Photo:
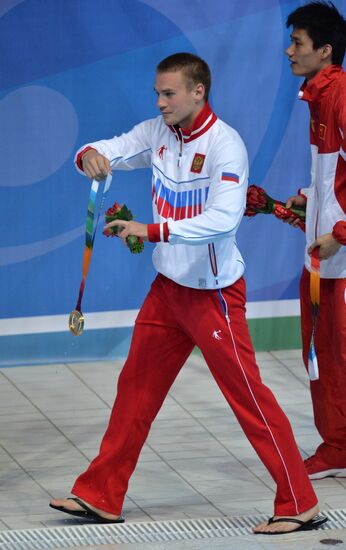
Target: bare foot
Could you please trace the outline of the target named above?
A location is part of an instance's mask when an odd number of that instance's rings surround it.
[[[52,499],[49,504],[54,507],[58,507],[64,509],[61,511],[66,511],[67,513],[73,511],[81,511],[81,512],[85,511],[75,500],[71,499]],[[113,515],[95,507],[83,500],[79,498],[80,501],[84,503],[87,507],[98,515],[102,518],[110,520],[117,520],[120,516]]]
[[[288,533],[297,530],[300,526],[294,523],[282,521],[283,522],[269,523],[268,522],[262,523],[253,528],[253,533],[268,533],[283,532]],[[294,516],[275,516],[272,518],[276,520],[282,517],[287,517],[305,522],[309,521],[317,515],[319,511],[318,504],[312,508],[298,515]]]

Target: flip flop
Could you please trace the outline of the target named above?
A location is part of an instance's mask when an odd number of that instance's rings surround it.
[[[68,500],[72,500],[78,504],[84,510],[70,510],[62,506],[55,506],[50,503],[49,506],[54,509],[61,511],[74,516],[93,521],[93,522],[102,524],[115,523],[124,523],[125,519],[121,516],[116,519],[110,519],[104,518],[97,513],[89,507],[86,503],[82,501],[78,498],[71,498],[66,499]]]
[[[285,518],[283,517],[275,519],[272,516],[268,521],[268,525],[275,523],[284,522],[289,522],[294,523],[299,525],[299,527],[293,530],[289,531],[261,532],[255,532],[255,534],[264,535],[274,535],[294,533],[302,531],[307,531],[317,529],[321,525],[327,521],[328,521],[328,517],[321,515],[316,515],[315,517],[305,522],[301,520],[294,518]]]

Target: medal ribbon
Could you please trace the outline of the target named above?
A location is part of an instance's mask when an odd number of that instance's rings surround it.
[[[315,247],[312,252],[311,259],[310,286],[310,295],[312,307],[312,331],[308,359],[308,371],[310,380],[314,381],[319,379],[318,363],[314,343],[315,334],[320,301],[320,270],[319,247]]]
[[[98,211],[97,220],[94,228],[94,215],[96,198],[99,186],[99,182],[95,179],[92,181],[88,204],[86,224],[85,245],[82,269],[82,275],[83,277],[80,286],[78,300],[75,309],[81,313],[81,304],[84,292],[86,280],[88,274],[94,241],[99,220],[101,212],[103,208],[106,196],[111,184],[112,179],[112,175],[109,173],[106,179],[100,204]]]

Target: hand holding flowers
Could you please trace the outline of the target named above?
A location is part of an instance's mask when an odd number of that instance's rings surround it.
[[[144,247],[143,241],[147,239],[147,226],[148,225],[133,221],[133,217],[132,213],[125,204],[121,206],[119,203],[115,202],[113,206],[106,211],[105,217],[106,225],[104,228],[103,234],[108,237],[119,236],[128,247],[132,253],[139,253],[143,251]]]

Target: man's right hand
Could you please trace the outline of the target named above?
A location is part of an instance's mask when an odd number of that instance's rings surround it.
[[[300,195],[296,195],[288,198],[286,202],[286,208],[290,208],[295,206],[299,206],[301,207],[305,206],[307,201],[305,197]],[[292,217],[282,221],[293,226],[294,227],[299,227],[299,224],[301,222],[297,219]]]
[[[83,155],[81,160],[84,173],[92,180],[95,179],[98,181],[101,181],[105,179],[109,173],[111,173],[110,163],[108,159],[93,149],[94,150],[89,150]]]

